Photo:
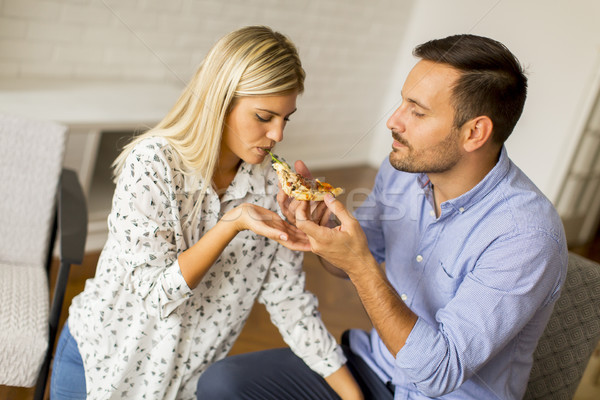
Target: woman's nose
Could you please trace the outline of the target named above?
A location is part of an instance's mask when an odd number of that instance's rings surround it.
[[[284,124],[281,125],[273,126],[267,133],[266,137],[276,142],[280,142],[283,140],[283,136]]]

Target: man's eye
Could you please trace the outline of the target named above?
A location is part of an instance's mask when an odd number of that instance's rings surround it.
[[[414,116],[419,117],[417,118],[423,117],[426,115],[422,113],[418,113],[417,111],[413,110],[412,112]]]
[[[255,114],[257,119],[262,122],[269,122],[271,119],[271,117],[265,118],[261,117],[259,114]]]

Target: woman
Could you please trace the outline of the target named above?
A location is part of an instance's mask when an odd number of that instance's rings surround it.
[[[315,297],[304,290],[304,277],[301,269],[302,253],[295,251],[308,249],[306,237],[279,217],[276,204],[277,182],[266,153],[283,138],[283,129],[296,107],[296,96],[303,91],[304,72],[294,45],[282,35],[264,27],[247,27],[226,35],[216,43],[171,111],[157,126],[132,141],[115,161],[116,190],[109,219],[109,236],[98,263],[96,276],[88,281],[84,291],[74,299],[56,351],[51,386],[52,398],[108,398],[194,399],[198,377],[211,363],[226,356],[241,330],[255,300],[263,302],[286,342],[319,375],[343,398],[350,398],[347,392],[360,396],[335,340],[327,332],[317,313]]]

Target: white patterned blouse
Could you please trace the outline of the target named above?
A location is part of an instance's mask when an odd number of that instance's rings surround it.
[[[320,375],[327,376],[346,362],[340,349],[321,321],[315,296],[305,290],[301,253],[291,251],[271,240],[244,230],[233,239],[196,288],[191,291],[183,279],[177,260],[178,255],[196,242],[227,211],[244,202],[256,204],[277,212],[277,179],[267,159],[261,166],[242,163],[233,181],[221,199],[211,188],[204,198],[200,214],[191,222],[188,217],[198,193],[184,179],[177,156],[164,138],[148,138],[137,145],[128,158],[118,181],[108,222],[109,236],[98,263],[95,277],[87,281],[84,291],[75,298],[69,310],[69,328],[78,345],[84,364],[88,398],[99,399],[126,398],[147,399],[195,399],[196,380],[210,364],[225,357],[239,334],[256,299],[265,305],[273,321],[292,350]]]

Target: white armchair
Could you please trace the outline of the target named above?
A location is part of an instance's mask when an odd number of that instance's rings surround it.
[[[66,138],[66,127],[51,122],[30,120],[18,116],[0,115],[0,305],[0,385],[31,387],[37,384],[36,399],[43,397],[70,265],[82,263],[87,229],[87,212],[81,187],[74,171],[62,170],[62,164]],[[49,285],[48,274],[58,230],[59,232],[59,252],[61,260],[51,311],[49,301]]]

